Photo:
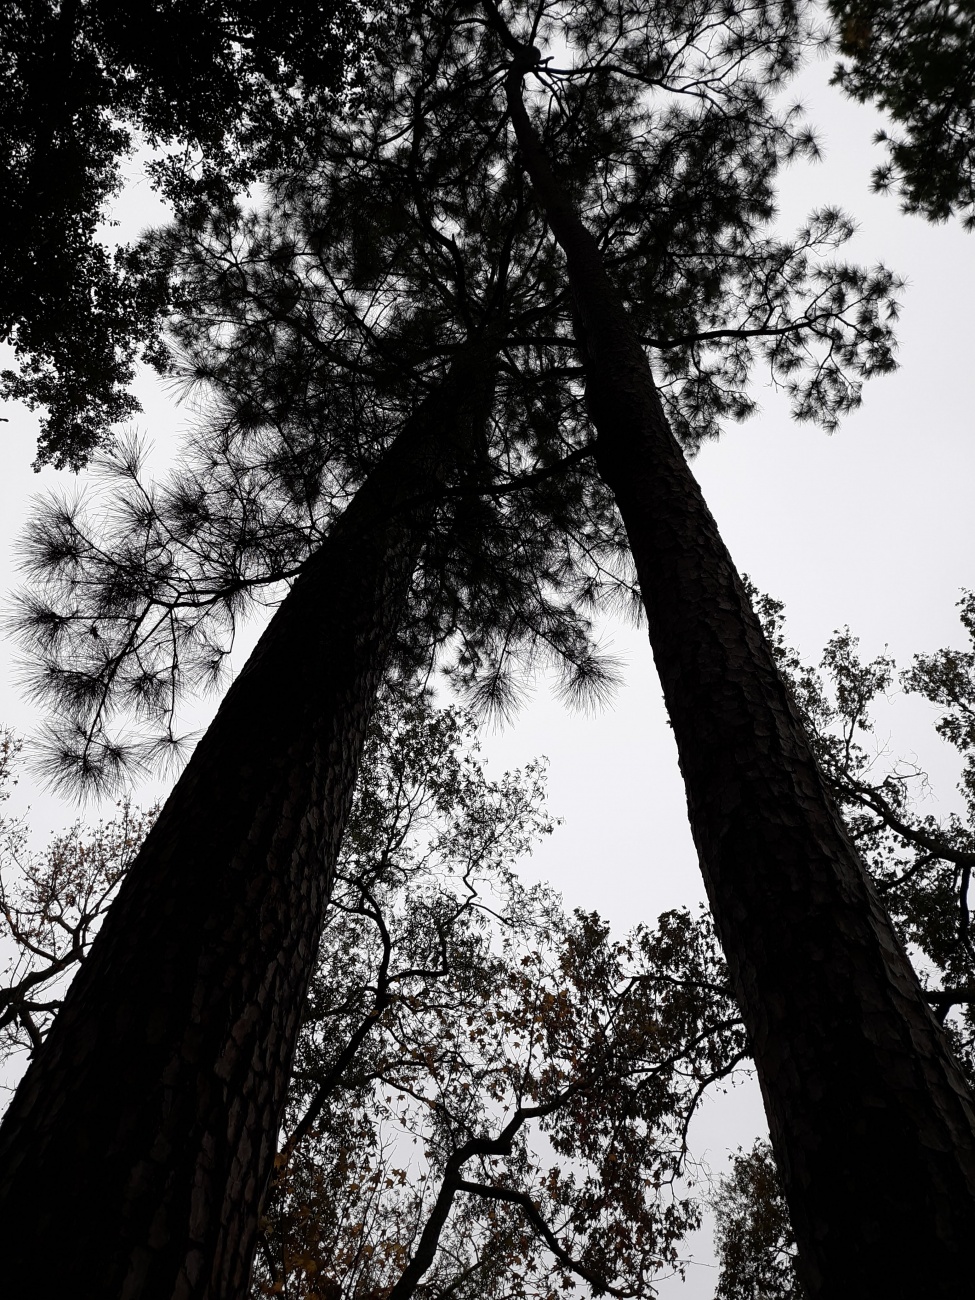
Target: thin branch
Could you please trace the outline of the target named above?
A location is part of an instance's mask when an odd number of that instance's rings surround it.
[[[603,1278],[572,1257],[564,1248],[527,1193],[491,1185],[462,1181],[457,1184],[457,1189],[487,1199],[499,1200],[519,1206],[534,1229],[542,1237],[553,1254],[569,1269],[591,1285],[596,1294],[605,1293],[623,1300],[642,1294],[639,1290],[626,1290],[612,1286]]]

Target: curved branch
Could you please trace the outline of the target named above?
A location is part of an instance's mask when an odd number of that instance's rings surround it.
[[[372,1007],[349,1038],[344,1048],[317,1089],[304,1115],[287,1140],[276,1159],[278,1177],[286,1167],[298,1144],[306,1137],[323,1109],[328,1098],[339,1085],[345,1071],[354,1058],[359,1048],[382,1014],[389,1000],[389,968],[392,946],[390,934],[380,910],[372,896],[362,890],[373,910],[362,912],[374,921],[380,933],[383,952],[377,977],[377,985]]]
[[[838,792],[874,812],[888,828],[894,831],[909,843],[926,850],[935,857],[954,864],[969,871],[975,866],[975,853],[956,848],[944,841],[936,838],[902,820],[877,788],[857,782],[848,777],[844,780],[837,780],[834,787]]]
[[[642,1293],[638,1290],[626,1290],[614,1287],[603,1278],[576,1260],[562,1247],[553,1231],[545,1221],[527,1193],[489,1185],[463,1181],[458,1184],[458,1190],[481,1196],[487,1199],[501,1200],[519,1206],[532,1226],[543,1239],[556,1258],[574,1273],[590,1284],[596,1294],[606,1293],[621,1300],[627,1300]]]

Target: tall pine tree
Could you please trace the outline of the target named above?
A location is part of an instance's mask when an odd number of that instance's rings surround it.
[[[522,95],[525,79],[545,72],[542,51],[516,38],[492,2],[485,9],[509,58],[503,85],[515,139],[536,196],[565,255],[590,415],[597,431],[596,466],[616,497],[633,550],[656,664],[676,737],[692,829],[712,910],[745,1018],[796,1235],[803,1286],[812,1297],[874,1292],[885,1275],[910,1293],[959,1297],[967,1287],[968,1245],[975,1220],[975,1106],[972,1095],[833,802],[743,586],[664,415],[641,339],[606,265],[604,254],[559,178]],[[730,24],[726,43],[714,35],[684,63],[704,106],[712,94],[701,63],[741,62],[743,35]],[[658,48],[633,36],[627,45],[609,25],[599,31],[620,71],[650,82]],[[776,13],[758,6],[750,14],[758,63],[775,57]],[[582,65],[593,60],[593,26],[582,22],[573,34]],[[757,89],[738,71],[740,105],[757,102]]]

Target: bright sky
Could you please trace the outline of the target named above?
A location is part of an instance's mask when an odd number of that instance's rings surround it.
[[[955,606],[963,586],[975,584],[970,502],[975,473],[970,382],[975,367],[970,312],[975,296],[975,240],[956,225],[938,228],[900,214],[895,199],[869,194],[869,174],[881,151],[870,142],[880,120],[827,87],[829,64],[820,64],[804,77],[800,93],[820,131],[826,161],[815,168],[803,165],[787,175],[782,204],[784,227],[795,228],[811,208],[834,203],[852,213],[860,228],[849,258],[887,264],[907,279],[900,333],[900,371],[868,384],[863,407],[832,436],[791,422],[783,404],[768,391],[762,414],[702,451],[693,465],[732,554],[759,587],[786,602],[792,643],[813,659],[833,629],[848,623],[871,656],[886,646],[905,667],[914,652],[962,642]],[[644,632],[613,626],[605,634],[627,661],[626,683],[612,706],[595,716],[567,714],[541,683],[534,699],[503,733],[485,732],[482,748],[496,771],[544,753],[550,759],[550,808],[566,822],[525,868],[561,888],[568,905],[600,910],[622,928],[703,896],[685,816],[682,785]],[[30,473],[36,426],[28,414],[7,409],[0,487],[0,587],[14,582],[9,552],[37,488],[60,483],[69,494],[76,486],[68,475]],[[932,774],[936,811],[950,807],[956,768],[932,732],[932,710],[917,700],[894,700],[876,737],[897,753],[915,753]],[[718,1170],[728,1149],[749,1144],[762,1123],[756,1088],[708,1107],[694,1135],[696,1147]],[[0,721],[29,732],[36,715],[15,686],[9,645],[0,646]],[[174,431],[187,418],[148,389],[143,420],[163,459]],[[701,1300],[714,1294],[707,1236],[693,1245],[699,1261],[684,1288],[666,1285],[661,1294]],[[31,802],[38,823],[53,829],[78,815],[47,793],[22,788],[17,798]],[[140,224],[153,219],[151,200],[144,186],[127,195],[120,216]],[[147,803],[155,792],[136,793]]]

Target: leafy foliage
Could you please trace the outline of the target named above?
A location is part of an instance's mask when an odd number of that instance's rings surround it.
[[[679,1265],[679,1239],[697,1220],[697,1210],[682,1186],[686,1124],[708,1081],[728,1074],[743,1056],[742,1034],[710,929],[682,912],[617,942],[597,915],[564,916],[557,897],[543,885],[526,889],[512,872],[512,859],[552,826],[540,811],[540,768],[489,782],[471,752],[456,750],[468,727],[454,710],[435,714],[416,701],[403,714],[382,716],[366,765],[300,1041],[284,1142],[258,1265],[256,1294],[408,1297],[418,1289],[493,1296],[548,1297],[578,1280],[616,1295],[651,1294],[654,1274]]]
[[[350,0],[334,0],[328,7],[291,0],[271,4],[242,0],[201,4],[164,0],[136,7],[95,0],[26,0],[6,6],[0,19],[0,197],[4,219],[0,234],[0,338],[13,344],[21,369],[0,374],[1,395],[45,409],[37,462],[79,469],[108,435],[109,427],[139,409],[129,389],[137,356],[159,363],[155,344],[166,292],[156,278],[136,275],[121,248],[112,254],[98,231],[122,182],[122,163],[139,139],[155,151],[148,175],[178,212],[228,197],[299,149],[311,118],[334,107],[342,82],[353,85],[370,22]]]
[[[960,211],[966,230],[975,228],[975,7],[968,0],[831,0],[830,7],[837,23],[841,61],[833,79],[855,100],[875,102],[893,117],[898,133],[878,132],[877,141],[887,145],[888,160],[874,171],[874,188],[899,192],[906,211],[918,213],[933,221],[943,221]]]
[[[803,1300],[804,1293],[795,1271],[795,1244],[779,1177],[769,1144],[759,1139],[750,1151],[734,1155],[730,1174],[721,1181],[713,1204],[716,1214],[716,1245],[722,1263],[715,1300]]]

